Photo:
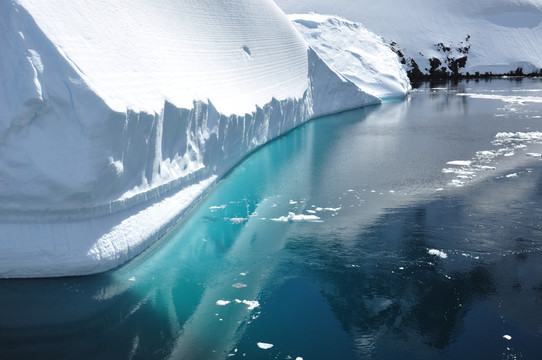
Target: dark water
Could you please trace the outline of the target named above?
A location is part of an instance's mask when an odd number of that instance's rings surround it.
[[[46,358],[111,359],[297,359],[538,359],[542,342],[542,163],[538,155],[542,150],[536,131],[542,131],[542,80],[536,79],[460,83],[433,89],[428,85],[414,91],[408,98],[313,121],[259,150],[223,179],[166,239],[126,266],[106,274],[80,278],[0,281],[0,359]],[[496,142],[497,132],[529,133],[528,138]],[[314,216],[303,221],[273,221],[290,213]],[[264,350],[257,343],[273,344]]]

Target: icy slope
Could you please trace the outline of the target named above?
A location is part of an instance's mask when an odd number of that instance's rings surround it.
[[[352,22],[338,17],[315,14],[296,14],[288,16],[296,28],[310,45],[324,61],[364,91],[381,98],[398,97],[405,96],[410,89],[410,84],[406,72],[401,65],[397,56],[383,40],[382,38],[369,31],[361,24]]]
[[[366,93],[327,66],[307,45],[278,7],[270,0],[195,1],[153,0],[48,0],[0,0],[0,172],[0,277],[56,276],[95,273],[115,267],[140,253],[168,230],[217,179],[255,148],[313,117],[379,102],[378,98]]]
[[[542,68],[542,54],[539,50],[542,46],[542,0],[482,0],[478,1],[458,0],[413,0],[409,1],[383,0],[370,2],[358,0],[352,1],[340,0],[331,2],[320,0],[276,0],[277,4],[287,13],[304,13],[313,12],[338,15],[353,21],[360,22],[370,30],[383,37],[389,42],[394,41],[407,57],[415,59],[422,71],[430,68],[428,60],[433,57],[439,58],[444,66],[449,53],[439,51],[436,44],[441,43],[446,47],[451,47],[452,56],[462,56],[456,49],[470,45],[466,66],[461,72],[483,72],[504,73],[522,67],[525,73]]]

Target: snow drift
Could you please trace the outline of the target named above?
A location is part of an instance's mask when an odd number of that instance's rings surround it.
[[[501,74],[521,68],[526,73],[539,70],[542,66],[542,54],[539,50],[542,46],[542,0],[482,0],[478,1],[458,0],[414,0],[410,1],[384,0],[370,2],[341,0],[332,2],[321,0],[276,0],[277,4],[287,13],[306,13],[313,12],[338,15],[362,24],[375,33],[384,37],[387,42],[397,43],[396,49],[401,51],[407,59],[411,58],[418,64],[421,71],[427,73],[430,68],[429,59],[436,58],[445,66],[449,56],[457,59],[466,55],[460,51],[470,46],[465,67],[460,69],[461,73],[489,72]]]
[[[143,0],[92,1],[76,0],[1,0],[0,5],[0,149],[0,277],[37,277],[90,274],[111,269],[136,256],[166,232],[217,179],[255,148],[311,118],[378,102],[378,98],[367,93],[329,67],[304,41],[278,7],[270,0],[195,1]]]

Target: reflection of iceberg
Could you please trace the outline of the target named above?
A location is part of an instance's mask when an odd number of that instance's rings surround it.
[[[151,6],[146,1],[77,1],[55,0],[44,3],[28,0],[0,3],[2,15],[0,45],[4,50],[0,65],[5,86],[0,89],[0,181],[0,277],[56,276],[95,273],[115,267],[140,253],[168,230],[216,180],[252,150],[311,118],[380,101],[330,69],[305,43],[279,9],[269,0],[182,2],[160,0]]]

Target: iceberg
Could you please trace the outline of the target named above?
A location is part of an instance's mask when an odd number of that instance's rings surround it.
[[[403,55],[407,66],[414,60],[422,73],[428,74],[431,68],[430,59],[437,59],[441,62],[437,67],[453,65],[451,60],[458,60],[465,57],[466,63],[456,62],[461,73],[469,72],[470,74],[491,72],[495,74],[504,74],[521,68],[523,73],[539,72],[542,67],[542,53],[533,50],[542,47],[542,2],[538,0],[481,0],[474,2],[466,0],[413,0],[406,2],[387,0],[365,2],[341,0],[332,2],[323,0],[276,0],[277,5],[288,14],[310,13],[333,14],[362,24],[371,31],[385,38],[389,44],[394,43],[394,48]]]
[[[316,117],[380,102],[379,97],[365,91],[326,63],[304,40],[281,10],[270,0],[200,1],[88,0],[14,0],[0,2],[0,77],[2,81],[0,88],[0,278],[45,277],[93,274],[115,268],[141,253],[162,236],[207,192],[220,177],[256,148],[297,126]]]
[[[293,14],[288,16],[296,28],[314,51],[328,64],[346,78],[351,81],[364,91],[383,99],[404,97],[412,89],[406,72],[399,61],[398,57],[385,42],[382,37],[378,36],[365,28],[362,24],[350,21],[337,16],[322,15],[314,14]]]

